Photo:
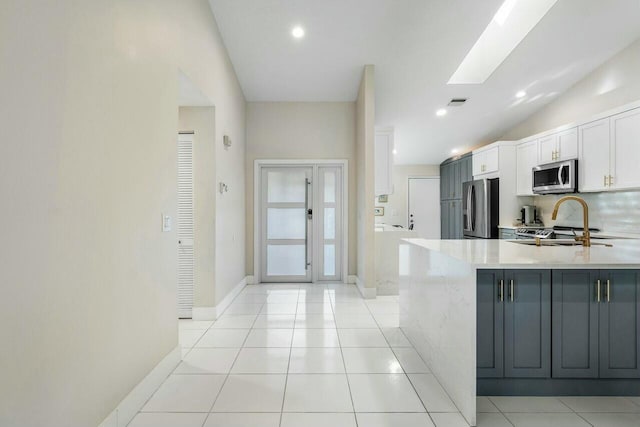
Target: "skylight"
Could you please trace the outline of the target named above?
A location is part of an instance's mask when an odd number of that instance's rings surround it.
[[[540,21],[558,0],[505,0],[493,18],[450,79],[448,84],[480,84],[485,82],[526,36]]]

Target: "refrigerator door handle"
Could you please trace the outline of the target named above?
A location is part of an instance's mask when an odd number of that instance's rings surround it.
[[[475,231],[475,224],[476,210],[475,189],[475,185],[472,185],[470,189],[470,205],[471,209],[470,222],[470,229],[471,231]]]
[[[467,185],[466,198],[466,213],[465,217],[466,221],[465,227],[465,231],[471,231],[471,190],[472,186],[470,184],[468,187]]]

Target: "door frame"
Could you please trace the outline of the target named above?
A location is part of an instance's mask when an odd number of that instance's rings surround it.
[[[267,167],[296,166],[334,166],[342,168],[342,240],[341,244],[342,254],[341,283],[347,283],[348,275],[349,240],[348,207],[349,198],[348,191],[349,184],[348,173],[348,160],[343,159],[257,159],[254,162],[254,187],[253,191],[254,207],[253,211],[254,219],[254,230],[253,234],[254,242],[254,259],[253,263],[254,267],[253,279],[259,284],[261,280],[262,234],[261,207],[262,175],[262,168]],[[313,265],[311,281],[313,283],[319,282],[317,266]],[[315,221],[313,224],[314,230],[313,234],[316,235],[319,230],[319,223]],[[317,242],[313,242],[314,248],[313,254],[316,254],[315,246]]]
[[[411,199],[410,190],[410,179],[433,179],[441,181],[441,176],[437,175],[408,175],[406,182],[406,217],[407,229],[409,228],[410,222],[410,197]],[[440,188],[438,185],[438,192],[439,192],[437,201],[440,202],[441,200]]]

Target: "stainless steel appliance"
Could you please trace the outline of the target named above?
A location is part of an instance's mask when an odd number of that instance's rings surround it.
[[[536,222],[537,217],[536,212],[537,210],[535,206],[523,206],[521,210],[521,218],[522,224],[527,225],[534,225]]]
[[[483,179],[463,183],[463,233],[465,238],[476,238],[493,239],[498,238],[499,206],[499,179]]]
[[[532,171],[533,194],[550,194],[573,193],[577,192],[578,188],[577,160],[568,160],[566,161],[558,162],[534,167]]]
[[[517,239],[532,239],[536,238],[545,239],[555,239],[555,234],[553,229],[537,228],[523,228],[525,227],[516,229],[515,233]]]

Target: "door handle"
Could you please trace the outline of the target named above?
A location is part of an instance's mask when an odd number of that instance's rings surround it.
[[[565,166],[560,166],[558,169],[558,183],[561,185],[565,184],[564,183],[562,177],[562,171],[564,167]]]
[[[305,217],[306,215],[305,222],[305,249],[304,247],[305,253],[305,271],[308,270],[309,263],[308,260],[308,222],[311,218],[310,217],[311,210],[308,205],[308,195],[310,182],[308,178],[305,178]]]

